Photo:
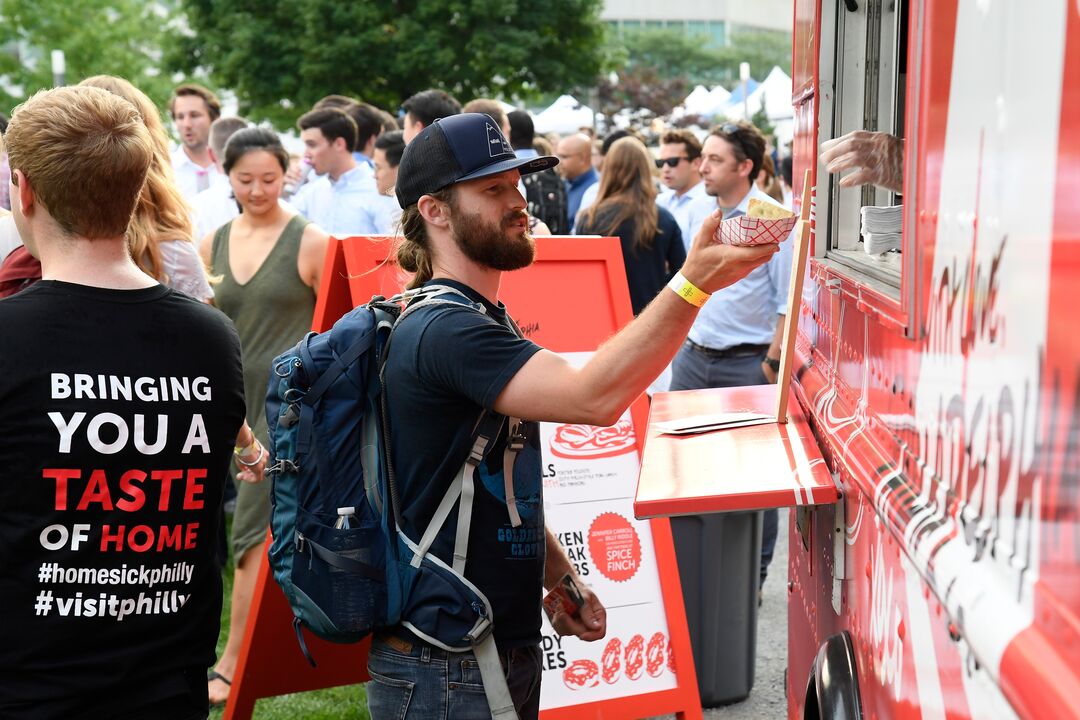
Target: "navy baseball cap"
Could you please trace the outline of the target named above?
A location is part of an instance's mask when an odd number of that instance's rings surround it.
[[[554,156],[518,158],[497,124],[490,116],[480,113],[463,113],[445,118],[438,119],[428,126],[407,145],[399,165],[396,186],[396,195],[401,207],[406,208],[416,203],[424,195],[439,191],[458,182],[480,178],[516,169],[523,175],[554,167],[560,161]]]

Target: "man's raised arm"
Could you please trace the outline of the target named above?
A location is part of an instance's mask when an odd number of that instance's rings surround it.
[[[710,294],[736,282],[770,259],[779,246],[737,247],[716,243],[714,234],[721,221],[721,213],[717,210],[704,221],[680,274],[691,288],[683,294],[665,288],[637,318],[601,346],[584,368],[574,368],[556,353],[545,350],[536,353],[514,376],[496,400],[495,410],[503,414],[540,421],[583,423],[604,426],[614,424],[625,410],[667,366],[685,339],[704,298],[693,290]]]

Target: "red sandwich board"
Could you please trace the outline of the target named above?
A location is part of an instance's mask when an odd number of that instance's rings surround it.
[[[504,275],[500,295],[527,337],[555,353],[590,353],[632,318],[620,246],[617,238],[538,237],[536,261],[530,268]],[[224,718],[250,718],[258,698],[368,681],[366,662],[369,642],[338,646],[305,633],[305,639],[319,667],[311,668],[300,651],[292,626],[292,614],[280,589],[272,582],[264,552],[238,665]],[[637,718],[673,713],[688,720],[702,717],[680,584],[668,520],[648,520],[672,658],[677,671],[672,688],[613,698],[609,687],[603,699],[540,711],[543,720]],[[346,312],[377,294],[391,296],[403,288],[404,274],[390,261],[392,241],[386,238],[358,237],[330,240],[312,328],[323,332]],[[639,458],[641,453],[648,407],[644,395],[630,407]],[[615,604],[615,598],[600,596],[607,605]]]

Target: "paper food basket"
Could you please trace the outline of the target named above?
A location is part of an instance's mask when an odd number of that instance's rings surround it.
[[[744,215],[724,220],[717,230],[717,239],[724,244],[739,246],[752,246],[782,242],[790,233],[799,218],[794,215],[788,218],[774,219],[751,218]]]

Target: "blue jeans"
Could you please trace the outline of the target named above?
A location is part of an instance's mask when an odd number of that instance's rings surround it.
[[[371,718],[379,720],[490,720],[491,715],[477,662],[472,652],[452,653],[425,644],[380,636],[373,639],[368,661],[368,671],[372,679],[367,688],[368,706]],[[537,720],[539,712],[541,669],[541,652],[538,645],[499,651],[511,696],[521,720]]]
[[[694,347],[688,340],[676,355],[672,365],[673,376],[670,389],[674,391],[694,389],[759,385],[768,383],[760,366],[765,356],[764,350],[759,354],[744,354],[728,357],[713,356]],[[759,588],[763,585],[773,557],[778,534],[778,510],[772,509],[763,511],[762,547],[759,571]]]

